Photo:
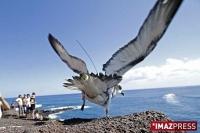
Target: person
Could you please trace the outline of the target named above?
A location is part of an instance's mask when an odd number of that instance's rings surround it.
[[[0,100],[0,120],[2,117],[2,108],[3,104]]]
[[[0,99],[0,120],[2,116],[2,108],[3,104]],[[0,92],[0,96],[1,98],[1,94]]]
[[[24,114],[27,114],[27,97],[25,93],[22,99],[23,105],[23,110]]]
[[[41,115],[37,109],[35,112],[35,119],[38,120],[43,120],[43,118],[42,113]]]
[[[35,93],[33,92],[31,97],[30,100],[31,107],[30,108],[32,116],[32,119],[35,119],[35,107],[36,101],[35,100],[36,96],[35,98]]]
[[[18,105],[19,117],[24,115],[23,109],[23,105],[22,96],[20,94],[17,99],[16,100],[16,101]]]
[[[27,94],[27,113],[30,113],[31,104],[30,101],[30,94]]]

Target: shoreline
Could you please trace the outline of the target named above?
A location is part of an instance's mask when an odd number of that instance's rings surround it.
[[[37,120],[30,120],[11,117],[5,118],[0,119],[0,132],[3,133],[47,133],[45,132],[54,133],[72,133],[93,132],[113,132],[117,133],[124,132],[139,132],[146,133],[150,132],[149,127],[150,129],[150,122],[156,120],[166,121],[170,121],[172,120],[163,113],[155,111],[144,111],[146,112],[134,113],[128,115],[111,117],[107,118],[103,117],[104,118],[92,118],[88,119],[84,118],[77,118],[67,119],[63,121],[53,120],[45,120],[41,121]]]

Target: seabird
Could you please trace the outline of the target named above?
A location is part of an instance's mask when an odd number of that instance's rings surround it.
[[[77,57],[70,55],[60,42],[53,36],[50,33],[48,37],[50,43],[52,47],[64,63],[66,63],[70,69],[71,69],[80,76],[73,76],[73,79],[68,79],[66,83],[64,83],[64,87],[66,87],[69,89],[74,89],[82,91],[82,98],[83,102],[81,110],[84,110],[85,101],[86,99],[93,103],[103,106],[106,112],[106,117],[108,113],[108,108],[111,98],[118,93],[123,94],[121,86],[119,84],[122,79],[123,75],[134,66],[144,60],[153,50],[156,46],[158,42],[164,34],[169,25],[181,4],[183,0],[158,0],[154,6],[150,11],[148,16],[145,20],[140,29],[137,36],[127,44],[122,47],[112,55],[112,56],[103,66],[103,70],[105,74],[101,73],[99,74],[89,73],[85,62],[81,59]]]

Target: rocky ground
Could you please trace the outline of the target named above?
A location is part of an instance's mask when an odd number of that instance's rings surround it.
[[[167,121],[170,120],[167,116],[162,113],[154,111],[145,111],[147,112],[136,113],[128,115],[107,118],[89,119],[75,118],[66,120],[62,122],[54,120],[38,121],[32,120],[28,120],[24,118],[9,117],[0,119],[0,133],[66,133],[84,133],[82,132],[91,133],[130,133],[128,132],[135,133],[147,133],[149,132],[150,122],[154,120],[163,120]]]

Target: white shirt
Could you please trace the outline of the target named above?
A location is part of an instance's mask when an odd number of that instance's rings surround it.
[[[21,105],[22,107],[23,103],[22,98],[17,98],[16,101],[20,107]]]

